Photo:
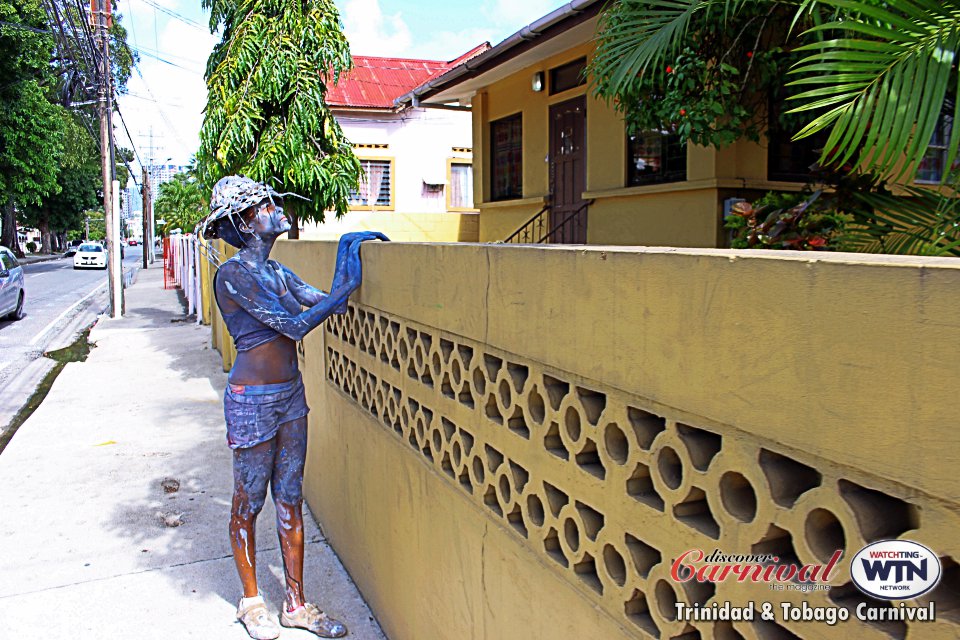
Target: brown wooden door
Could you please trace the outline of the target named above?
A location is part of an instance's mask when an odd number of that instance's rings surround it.
[[[586,99],[582,96],[550,107],[550,172],[552,199],[551,218],[552,234],[548,242],[576,244],[585,244],[587,239],[587,212],[585,206],[578,215],[573,215],[585,204],[581,194],[586,190]]]

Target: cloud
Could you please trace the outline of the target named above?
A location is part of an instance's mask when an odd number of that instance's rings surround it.
[[[429,39],[419,40],[403,54],[409,57],[450,61],[454,59],[484,42],[490,41],[496,37],[495,30],[488,28],[469,28],[458,31],[441,31],[433,33]]]
[[[567,3],[557,0],[494,0],[485,4],[484,13],[493,23],[509,28],[511,33],[516,31]]]
[[[397,56],[407,55],[413,41],[410,30],[400,14],[386,15],[381,11],[379,0],[348,0],[343,4],[342,15],[345,32],[350,42],[352,53],[362,55]]]

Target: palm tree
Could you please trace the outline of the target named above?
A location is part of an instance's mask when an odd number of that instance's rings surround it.
[[[170,230],[178,228],[186,232],[192,230],[205,214],[208,204],[198,181],[190,173],[177,173],[172,180],[161,184],[159,188],[159,193],[154,205],[157,218],[164,221],[162,228],[163,233],[167,234]]]
[[[598,51],[592,67],[598,94],[611,98],[636,93],[636,86],[651,82],[662,67],[695,41],[703,21],[722,20],[729,25],[745,12],[789,10],[793,16],[790,49],[799,59],[791,70],[792,113],[806,120],[794,139],[829,130],[820,161],[822,166],[874,176],[874,185],[893,180],[902,197],[896,199],[882,192],[863,193],[860,201],[871,214],[859,220],[863,225],[854,243],[861,250],[914,253],[944,253],[960,255],[959,214],[956,195],[960,182],[955,167],[960,136],[951,123],[960,118],[960,103],[956,103],[958,49],[960,45],[960,0],[799,0],[792,2],[733,0],[615,0],[604,16],[598,36]],[[911,186],[934,138],[942,144],[940,186],[936,190]]]

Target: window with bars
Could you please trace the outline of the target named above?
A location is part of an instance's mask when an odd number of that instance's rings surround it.
[[[393,161],[388,159],[361,159],[360,161],[363,173],[359,188],[350,192],[349,203],[354,206],[364,206],[386,208],[392,208],[393,166]]]
[[[949,141],[952,125],[952,116],[945,114],[941,114],[927,150],[920,164],[915,181],[922,183],[938,183],[943,179],[947,161]]]
[[[448,195],[448,210],[473,209],[473,179],[472,164],[469,162],[452,161],[450,167],[450,183]]]
[[[628,134],[627,185],[632,186],[681,181],[686,180],[686,145],[681,143],[678,135],[666,132],[652,131],[635,134]]]
[[[491,123],[491,200],[502,200],[522,198],[522,121],[521,114],[517,114]]]

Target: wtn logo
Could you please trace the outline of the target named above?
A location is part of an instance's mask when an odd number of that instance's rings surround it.
[[[919,579],[928,580],[927,560],[925,559],[917,563],[906,560],[886,561],[881,560],[871,561],[862,558],[864,572],[868,581],[888,581],[892,570],[895,576],[894,582],[899,583],[910,580]]]
[[[940,579],[942,568],[938,556],[925,546],[906,540],[886,540],[867,545],[854,556],[851,562],[851,576],[856,586],[865,593],[874,597],[885,599],[912,599],[934,588]]]

